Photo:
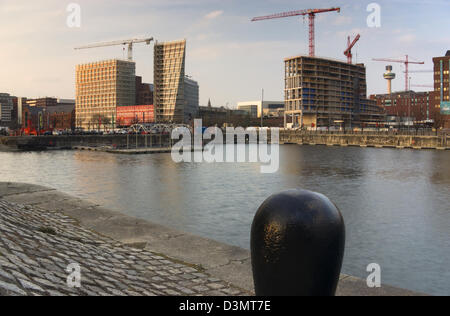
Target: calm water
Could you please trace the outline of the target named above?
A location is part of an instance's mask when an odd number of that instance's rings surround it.
[[[281,190],[299,187],[324,193],[336,203],[344,215],[347,231],[346,253],[343,272],[365,278],[367,265],[374,262],[381,265],[383,283],[432,294],[450,295],[450,152],[322,147],[280,146],[281,166],[277,174],[260,174],[259,164],[174,164],[168,154],[154,155],[122,156],[102,153],[69,151],[33,153],[0,153],[0,181],[17,181],[47,185],[127,214],[234,245],[249,248],[249,234],[252,218],[258,207],[268,196]]]

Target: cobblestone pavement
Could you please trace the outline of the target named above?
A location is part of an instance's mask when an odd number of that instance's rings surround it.
[[[65,295],[120,296],[129,295],[134,296],[177,295],[200,296],[245,295],[251,294],[218,279],[211,278],[198,267],[176,261],[146,250],[135,249],[99,235],[78,225],[76,221],[61,213],[8,202],[0,199],[0,295],[67,296]],[[69,264],[79,264],[81,268],[81,288],[71,288],[66,284],[70,273],[66,271]]]

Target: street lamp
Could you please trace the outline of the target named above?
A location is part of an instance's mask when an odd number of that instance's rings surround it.
[[[412,98],[411,89],[411,77],[409,77],[409,92],[408,92],[410,95],[408,105],[408,131],[410,131],[411,121],[412,123],[411,116],[411,103],[412,101],[411,96]]]

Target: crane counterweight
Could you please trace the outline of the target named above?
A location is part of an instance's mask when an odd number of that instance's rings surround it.
[[[120,40],[118,41],[106,42],[88,45],[77,47],[76,46],[75,50],[86,49],[104,47],[113,46],[124,45],[128,45],[128,60],[132,62],[132,59],[133,45],[139,43],[144,43],[148,45],[154,40],[152,36],[151,38],[137,39]]]
[[[408,91],[409,89],[409,81],[408,83],[409,77],[409,64],[425,64],[424,62],[420,62],[410,61],[409,57],[410,56],[406,55],[406,59],[404,60],[391,59],[377,58],[372,59],[375,61],[392,62],[399,63],[403,63],[405,66],[405,91]]]
[[[348,46],[346,50],[345,52],[344,50],[344,55],[347,56],[347,60],[349,64],[352,64],[352,59],[353,55],[351,50],[356,44],[359,40],[361,36],[358,34],[353,41],[352,43],[351,40],[350,35],[348,38]]]
[[[315,15],[321,13],[332,12],[334,11],[340,13],[340,8],[330,8],[326,9],[312,9],[293,11],[286,12],[265,16],[256,17],[251,20],[253,22],[272,19],[285,18],[295,16],[308,16],[309,20],[309,55],[314,58],[315,54]]]

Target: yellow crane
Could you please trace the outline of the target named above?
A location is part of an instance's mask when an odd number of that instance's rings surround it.
[[[77,47],[74,49],[77,50],[95,48],[113,46],[124,45],[128,45],[128,60],[131,61],[133,60],[133,55],[132,53],[133,49],[133,45],[139,43],[144,43],[148,45],[154,40],[153,37],[149,37],[151,38],[137,39],[132,39],[122,40],[93,44]]]

